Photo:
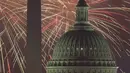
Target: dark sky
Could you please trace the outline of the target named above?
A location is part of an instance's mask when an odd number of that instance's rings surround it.
[[[119,56],[116,56],[117,65],[120,66],[120,67],[124,72],[129,73],[130,73],[130,57],[123,53],[122,52],[122,57],[120,59]],[[113,6],[121,6],[122,2],[122,0],[109,0],[108,2]],[[118,70],[118,73],[121,73],[123,73],[119,71],[121,70]],[[128,47],[124,47],[126,48],[130,48],[130,47],[126,46]],[[124,22],[123,22],[121,23],[126,23]],[[36,17],[35,15],[34,17]],[[31,12],[30,11],[30,13],[31,13]],[[127,24],[128,24],[128,23],[127,22]],[[122,33],[123,33],[123,32],[122,31]],[[129,37],[129,36],[128,35],[128,37]]]
[[[123,53],[122,52],[122,57],[120,59],[118,56],[116,57],[117,65],[120,66],[120,67],[124,72],[129,73],[130,73],[130,57],[126,55]],[[113,6],[121,6],[122,2],[122,0],[109,0],[109,1],[112,5]],[[0,31],[3,29],[1,25],[0,24]],[[34,15],[34,19],[36,17],[38,17]],[[129,48],[130,50],[130,47],[126,47],[124,48]],[[122,73],[120,71],[117,73]],[[34,4],[36,3],[31,2]],[[32,13],[30,12],[29,12],[30,14]],[[15,66],[17,67],[17,65]],[[0,23],[1,24],[1,21]],[[124,22],[123,21],[123,23],[124,23]],[[127,22],[127,24],[128,24],[128,23]],[[129,24],[130,24],[130,23],[129,22]],[[129,26],[129,28],[130,28],[130,27]],[[35,36],[35,35],[34,34],[34,36]],[[128,35],[128,37],[129,37],[129,36]],[[18,68],[16,68],[16,69],[17,69]],[[19,72],[19,71],[18,70],[18,72]]]
[[[130,73],[130,56],[126,56],[128,55],[122,53],[122,57],[121,58],[117,57],[116,56],[116,60],[119,67],[120,65],[120,67],[124,72],[129,73]],[[117,6],[122,7],[123,0],[110,0],[110,3],[112,3],[112,6]],[[122,34],[125,32],[123,32],[121,33],[125,40],[126,37],[129,37],[130,39],[130,36]],[[127,48],[130,49],[130,47],[129,46],[127,46],[123,48]],[[130,23],[122,22],[120,22],[126,24],[130,24]],[[129,6],[127,5],[125,6],[130,7],[130,4]],[[122,72],[117,71],[120,73]],[[130,28],[130,26],[127,27]],[[117,16],[117,18],[118,18],[118,17]]]

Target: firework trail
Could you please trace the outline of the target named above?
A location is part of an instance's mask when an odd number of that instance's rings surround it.
[[[111,2],[112,0],[89,0],[87,1],[90,8],[89,9],[89,21],[90,25],[92,25],[95,30],[99,32],[109,41],[111,46],[111,50],[119,57],[122,57],[122,53],[124,53],[128,56],[130,56],[130,49],[126,49],[125,47],[127,46],[130,47],[130,40],[129,35],[130,37],[130,31],[128,28],[130,25],[128,25],[130,22],[130,11],[129,4],[130,2],[127,0],[120,2],[116,5],[115,4],[117,3],[113,3]],[[77,1],[78,0],[56,0],[58,1],[52,0],[44,0],[42,6],[43,6],[42,11],[44,15],[42,15],[43,19],[42,18],[43,23],[42,28],[43,36],[47,39],[42,40],[42,44],[43,60],[43,67],[46,67],[46,63],[50,58],[51,60],[51,55],[53,51],[54,45],[57,41],[58,38],[63,34],[74,24],[75,20],[75,8]],[[121,69],[119,70],[122,72],[123,72]],[[124,35],[126,36],[121,36]]]
[[[26,69],[25,63],[26,63],[24,55],[24,49],[26,45],[26,36],[27,38],[26,31],[27,33],[26,28],[27,27],[26,20],[27,2],[26,0],[0,0],[0,29],[0,52],[2,68],[2,72],[5,73],[14,73],[14,68],[15,68],[17,64],[21,72],[22,73],[24,73],[25,67]],[[89,22],[95,29],[96,30],[103,34],[105,38],[111,42],[112,42],[113,51],[117,53],[118,57],[119,55],[120,57],[123,50],[129,57],[130,53],[130,49],[124,49],[123,45],[130,46],[130,39],[127,37],[121,36],[122,33],[129,36],[130,32],[130,31],[127,27],[130,25],[126,25],[130,22],[130,9],[128,8],[130,3],[128,0],[124,0],[121,5],[123,7],[114,6],[116,7],[109,7],[113,5],[106,3],[109,1],[107,0],[87,0],[88,5],[90,6],[89,13]],[[46,63],[51,57],[50,54],[52,53],[54,46],[54,45],[57,41],[58,38],[64,33],[74,24],[75,14],[75,9],[74,9],[77,2],[77,0],[42,0],[42,26],[42,37],[44,37],[44,39],[42,39],[42,50],[43,54],[42,55],[43,59],[42,60],[43,64],[42,64],[45,69]],[[101,8],[101,7],[105,7],[106,8]],[[126,24],[123,23],[125,22]]]
[[[14,72],[13,69],[17,65],[18,65],[21,72],[22,73],[24,73],[25,66],[25,62],[23,52],[24,48],[26,44],[26,19],[27,21],[26,16],[26,7],[27,9],[26,5],[26,1],[24,0],[0,0],[0,28],[1,26],[0,33],[0,59],[2,66],[1,64],[2,69],[2,73],[10,73]]]

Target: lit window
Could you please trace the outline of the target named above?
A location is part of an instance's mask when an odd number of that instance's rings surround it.
[[[92,48],[89,49],[92,50]]]
[[[80,49],[83,50],[83,48]]]

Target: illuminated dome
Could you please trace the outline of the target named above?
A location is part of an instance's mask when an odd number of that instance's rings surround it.
[[[48,64],[48,66],[101,66],[106,67],[104,66],[114,67],[116,66],[115,61],[114,62],[113,57],[110,50],[109,46],[107,42],[102,35],[94,31],[91,26],[87,26],[87,24],[82,26],[82,24],[80,23],[81,26],[75,26],[79,24],[75,24],[75,25],[71,30],[66,33],[60,38],[55,46],[52,57],[52,59]]]
[[[104,38],[101,34],[99,34],[93,30],[87,30],[87,27],[85,31],[85,29],[77,29],[71,30],[66,33],[60,38],[55,47],[53,53],[52,58],[53,56],[53,60],[60,59],[60,60],[67,59],[75,59],[82,60],[80,59],[88,61],[89,60],[99,60],[108,61],[112,61],[112,57],[109,46],[108,45],[108,44]],[[109,66],[112,64],[108,63]]]
[[[56,44],[52,55],[52,59],[48,62],[47,67],[47,73],[116,73],[117,71],[117,69],[116,64],[110,49],[108,44],[107,42],[102,35],[96,32],[87,21],[88,19],[87,17],[88,9],[87,5],[81,6],[79,6],[83,4],[79,4],[84,2],[84,0],[80,0],[77,6],[76,13],[76,22],[74,26],[59,39]]]

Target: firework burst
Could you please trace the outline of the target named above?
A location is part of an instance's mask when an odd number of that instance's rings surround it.
[[[27,1],[25,0],[1,0],[0,3],[0,24],[1,22],[0,29],[0,50],[2,65],[2,72],[5,73],[13,73],[13,67],[14,69],[16,65],[18,65],[21,72],[22,73],[24,73],[25,68],[26,68],[25,64],[24,49],[26,45],[26,26],[27,28],[26,19],[26,13],[27,9],[26,5]],[[87,0],[88,5],[90,6],[89,13],[89,22],[95,29],[97,31],[103,34],[104,37],[111,42],[112,42],[112,49],[117,55],[121,57],[121,55],[122,51],[129,56],[130,54],[130,50],[123,47],[125,46],[122,45],[129,46],[130,46],[130,41],[129,37],[121,36],[122,34],[125,35],[130,36],[130,31],[128,28],[130,25],[128,25],[130,21],[130,8],[128,8],[130,3],[128,0],[124,0],[121,4],[122,7],[109,7],[112,6],[110,1],[109,5],[107,0]],[[74,24],[75,20],[75,9],[74,9],[77,2],[77,0],[42,0],[42,26],[42,37],[44,37],[44,39],[42,39],[42,49],[43,55],[42,53],[43,60],[42,58],[43,64],[44,69],[45,68],[47,60],[52,57],[49,55],[53,52],[54,45],[61,36],[63,34]]]
[[[128,1],[122,1],[122,4],[119,3],[117,6],[112,4],[111,0],[110,1],[106,0],[99,0],[91,1],[93,0],[89,0],[87,1],[90,8],[89,9],[89,22],[91,26],[93,26],[94,29],[99,32],[109,41],[111,46],[111,51],[112,49],[113,53],[119,57],[122,57],[123,52],[124,53],[128,56],[130,56],[130,49],[126,49],[126,45],[128,47],[130,47],[130,40],[129,35],[130,37],[130,31],[128,28],[130,25],[128,25],[130,22],[130,9],[127,4],[130,2]],[[63,35],[69,28],[70,27],[74,24],[75,20],[75,8],[77,1],[78,0],[60,0],[56,1],[50,0],[45,0],[42,5],[43,7],[42,11],[44,15],[42,21],[43,21],[42,28],[43,36],[47,39],[43,39],[42,42],[43,48],[42,46],[43,58],[43,66],[46,67],[46,62],[52,57],[50,56],[53,50],[54,46],[54,45],[57,41],[57,39]],[[124,35],[126,36],[121,36]],[[118,7],[119,6],[121,7]],[[127,36],[129,37],[126,37]]]
[[[0,38],[0,53],[2,65],[1,64],[2,69],[2,73],[10,73],[14,72],[13,69],[16,65],[16,64],[18,65],[21,72],[22,73],[24,72],[25,66],[25,62],[23,52],[24,48],[26,44],[26,2],[23,0],[1,0],[0,3],[0,24],[1,22],[0,26],[1,28],[0,35],[1,33]]]

